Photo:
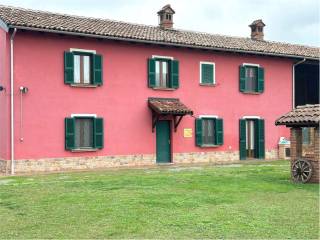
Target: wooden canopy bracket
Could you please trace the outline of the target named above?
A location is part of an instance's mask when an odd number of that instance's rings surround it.
[[[183,117],[184,116],[174,116],[174,120],[173,118],[174,122],[174,132],[178,131],[177,130],[177,128],[181,121]]]
[[[152,132],[154,132],[154,129],[158,120],[159,120],[159,115],[157,114],[153,111],[152,112]]]

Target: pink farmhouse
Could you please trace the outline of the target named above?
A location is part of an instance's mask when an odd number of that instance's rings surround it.
[[[251,38],[230,37],[175,29],[173,25],[173,9],[168,5],[158,11],[160,26],[148,26],[115,21],[74,16],[4,6],[0,7],[0,169],[5,172],[55,171],[74,169],[87,169],[107,167],[153,165],[160,163],[178,163],[233,162],[249,159],[274,159],[278,157],[278,142],[280,137],[289,137],[289,130],[284,127],[275,127],[274,122],[277,117],[292,109],[294,102],[294,67],[303,62],[319,61],[319,48],[266,41],[263,36],[264,24],[260,19],[251,24]]]

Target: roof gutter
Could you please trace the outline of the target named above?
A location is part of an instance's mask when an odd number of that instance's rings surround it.
[[[296,108],[295,107],[295,67],[300,64],[304,63],[306,60],[306,58],[303,59],[297,62],[292,65],[292,109]]]
[[[120,37],[106,36],[94,34],[80,33],[67,31],[55,30],[46,29],[31,27],[17,26],[13,25],[9,25],[9,28],[17,28],[17,29],[33,31],[53,33],[61,34],[65,34],[69,35],[86,37],[97,38],[112,40],[131,42],[136,42],[140,43],[153,44],[164,45],[168,46],[181,47],[201,49],[212,50],[226,52],[248,53],[253,54],[260,55],[264,55],[280,57],[293,58],[300,58],[305,56],[282,54],[269,53],[263,52],[251,51],[236,49],[232,49],[212,47],[199,46],[193,45],[174,43],[163,42],[147,40],[144,40],[132,38],[126,38]],[[311,57],[305,57],[306,59],[313,60],[319,60],[319,58]]]
[[[14,68],[13,63],[14,65],[13,56],[14,38],[16,34],[17,30],[17,28],[14,28],[13,32],[10,37],[10,99],[11,97],[10,106],[11,117],[10,120],[10,131],[11,145],[10,143],[11,149],[11,173],[13,176],[15,172],[14,157]]]

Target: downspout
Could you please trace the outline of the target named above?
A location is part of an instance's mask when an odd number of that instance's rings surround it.
[[[10,126],[11,146],[11,174],[14,175],[15,171],[14,166],[15,168],[14,161],[14,75],[13,62],[14,64],[13,57],[13,41],[17,31],[17,28],[14,28],[13,32],[10,37],[10,95],[11,99],[10,103],[11,119]]]
[[[293,64],[292,69],[292,109],[296,108],[295,107],[295,67],[300,64],[301,64],[306,61],[306,58],[304,58],[304,59]]]

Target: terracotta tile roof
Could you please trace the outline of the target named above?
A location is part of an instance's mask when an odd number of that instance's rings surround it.
[[[4,6],[0,5],[0,19],[10,27],[25,28],[30,28],[42,31],[53,31],[64,32],[67,34],[90,34],[94,36],[99,37],[124,40],[129,41],[142,41],[150,43],[198,48],[212,49],[216,50],[238,52],[242,52],[266,55],[273,55],[289,57],[303,57],[311,59],[319,59],[319,48],[300,45],[267,41],[259,41],[248,38],[234,37],[212,34],[174,29],[161,29],[160,27],[143,25],[110,20],[53,13],[49,12],[24,9],[20,8]]]
[[[277,119],[275,123],[276,125],[299,126],[299,125],[310,126],[319,125],[320,121],[320,104],[316,104],[314,105],[307,105],[299,106],[290,112]]]
[[[150,108],[154,111],[159,114],[165,114],[182,115],[186,115],[188,114],[193,115],[193,111],[186,106],[177,99],[175,98],[149,98],[148,101],[149,108]]]

